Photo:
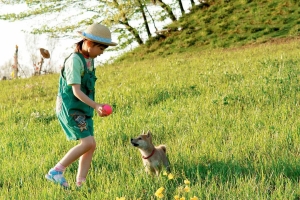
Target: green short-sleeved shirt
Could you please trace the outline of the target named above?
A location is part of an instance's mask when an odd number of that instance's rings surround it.
[[[80,58],[77,54],[72,54],[70,58],[66,61],[65,66],[64,75],[66,79],[68,85],[77,84],[81,84],[81,77],[83,76],[84,72],[84,66]],[[92,59],[88,58],[85,58],[88,70],[92,71],[93,70],[92,63]]]

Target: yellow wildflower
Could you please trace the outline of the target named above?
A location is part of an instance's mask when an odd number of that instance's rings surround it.
[[[161,187],[155,192],[155,196],[157,196],[158,198],[162,198],[165,196],[162,194],[165,189],[162,187]]]
[[[183,190],[186,192],[190,192],[190,189],[187,185]]]
[[[180,200],[185,200],[185,197],[181,197]]]
[[[174,198],[175,200],[179,200],[180,198],[180,196],[179,195],[175,195]]]
[[[190,181],[186,179],[185,181],[184,179],[184,183],[187,185],[190,184]]]
[[[160,187],[156,192],[157,193],[161,193],[165,190],[164,187]]]
[[[193,197],[191,197],[190,200],[197,200],[199,199],[195,196]]]
[[[119,197],[121,198],[117,197],[116,196],[116,200],[125,200],[125,197]]]
[[[173,174],[170,173],[168,176],[169,181],[170,180],[174,178]]]
[[[164,171],[163,174],[165,176],[167,176],[168,175],[166,171]]]

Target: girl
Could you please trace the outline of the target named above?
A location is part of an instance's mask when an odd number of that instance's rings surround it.
[[[79,144],[69,150],[61,160],[52,168],[48,172],[45,177],[49,180],[62,186],[68,189],[69,185],[63,175],[66,168],[67,167],[79,158],[79,164],[76,179],[76,184],[79,188],[85,180],[89,170],[96,144],[94,137],[93,120],[93,111],[95,110],[100,117],[108,116],[102,108],[104,104],[100,104],[94,101],[95,93],[95,81],[96,81],[94,65],[94,58],[102,54],[108,46],[113,46],[118,45],[111,41],[111,32],[107,27],[99,24],[92,24],[83,32],[77,32],[84,38],[76,44],[75,52],[70,55],[65,61],[61,73],[59,81],[59,88],[56,105],[56,113],[59,121],[65,133],[68,140],[80,140]]]

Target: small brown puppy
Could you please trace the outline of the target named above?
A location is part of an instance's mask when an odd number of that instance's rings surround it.
[[[142,155],[144,167],[145,167],[146,172],[152,175],[155,173],[158,177],[161,171],[163,166],[165,167],[167,172],[170,172],[170,164],[168,159],[166,155],[166,146],[164,145],[160,145],[156,147],[153,145],[151,132],[149,131],[145,134],[143,130],[143,133],[136,138],[131,139],[131,144],[139,149]]]

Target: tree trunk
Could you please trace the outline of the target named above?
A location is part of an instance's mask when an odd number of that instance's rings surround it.
[[[113,0],[114,4],[121,13],[123,13],[121,18],[119,21],[120,24],[124,25],[127,30],[131,33],[139,45],[142,45],[143,43],[143,42],[137,30],[130,25],[129,22],[128,18],[126,17],[125,13],[122,12],[122,8],[121,10],[119,3],[115,0]]]
[[[155,21],[152,16],[147,7],[146,5],[145,8],[147,12],[150,17],[154,27],[157,32],[158,30],[158,29],[155,23]]]
[[[177,21],[177,20],[173,12],[172,11],[171,7],[163,2],[162,0],[157,0],[157,1],[159,4],[163,9],[164,10],[168,13],[168,15],[172,21]]]
[[[181,12],[182,15],[186,14],[185,13],[182,2],[181,0],[178,0],[179,5]]]
[[[140,45],[144,44],[143,43],[142,39],[141,39],[137,30],[131,26],[129,25],[128,20],[123,21],[119,20],[119,23],[125,26],[128,31],[133,35],[135,39],[138,43]]]
[[[148,37],[149,39],[151,36],[151,34],[148,22],[146,16],[144,8],[144,5],[140,2],[142,1],[138,0],[139,6],[143,17],[144,23]]]
[[[191,2],[192,7],[196,6],[195,5],[195,1],[194,0],[190,0]]]
[[[41,58],[40,62],[38,63],[39,69],[38,74],[41,75],[42,69],[44,62],[44,58]]]
[[[13,73],[13,78],[12,76],[13,79],[18,78],[18,47],[16,44],[16,51],[15,49],[14,60],[13,71],[12,75]]]

